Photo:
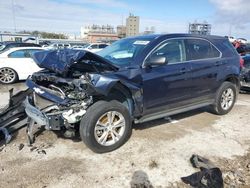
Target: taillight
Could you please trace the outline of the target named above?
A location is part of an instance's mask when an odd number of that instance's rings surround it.
[[[243,68],[244,66],[244,59],[242,58],[240,58],[240,68]]]

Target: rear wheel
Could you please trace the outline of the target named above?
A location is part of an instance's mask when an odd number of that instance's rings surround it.
[[[117,101],[112,101],[108,102],[104,101],[98,101],[89,108],[84,116],[81,121],[80,128],[80,134],[83,141],[91,150],[97,153],[103,153],[112,151],[118,148],[124,144],[129,138],[132,130],[130,116],[128,110],[124,105]]]
[[[215,103],[212,107],[212,111],[216,114],[218,115],[222,115],[226,114],[231,111],[235,103],[237,95],[237,90],[236,85],[230,82],[224,82],[218,90],[216,94],[216,98]]]
[[[17,81],[18,80],[18,76],[16,72],[13,69],[5,67],[6,68],[0,68],[0,83],[7,84],[11,84]]]

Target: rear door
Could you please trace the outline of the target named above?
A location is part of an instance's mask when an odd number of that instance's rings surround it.
[[[187,56],[187,60],[191,66],[191,77],[192,75],[191,93],[193,102],[198,102],[208,100],[212,98],[217,88],[217,76],[221,66],[222,66],[221,53],[212,43],[204,39],[193,38],[185,40]]]
[[[189,89],[191,84],[190,79],[191,79],[190,70],[191,69],[190,65],[186,60],[186,55],[184,43],[184,40],[180,39],[171,39],[163,42],[146,58],[145,62],[150,61],[151,58],[157,56],[166,58],[168,63],[160,66],[155,66],[147,67],[143,68],[142,72],[143,84],[144,110],[144,114],[149,114],[165,110],[169,110],[178,107],[182,106],[189,103],[190,95]]]

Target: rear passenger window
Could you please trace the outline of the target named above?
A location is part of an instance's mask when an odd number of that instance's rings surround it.
[[[186,48],[187,56],[187,60],[195,60],[202,59],[215,58],[220,57],[220,52],[209,42],[205,40],[197,39],[187,39],[186,42]]]

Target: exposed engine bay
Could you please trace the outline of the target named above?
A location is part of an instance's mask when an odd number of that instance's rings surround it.
[[[82,76],[78,79],[74,79],[70,80],[71,79],[58,78],[53,74],[49,75],[42,72],[41,73],[37,73],[32,76],[32,81],[40,87],[31,87],[34,91],[32,98],[33,99],[33,103],[37,108],[43,112],[48,116],[50,116],[52,120],[58,119],[58,121],[71,124],[79,122],[86,111],[86,108],[93,103],[93,98],[90,94],[94,91],[90,81],[87,74]],[[41,95],[46,93],[48,93],[55,97],[51,101]],[[52,130],[55,126],[55,122],[50,122],[48,128]],[[57,125],[55,129],[59,129]]]

